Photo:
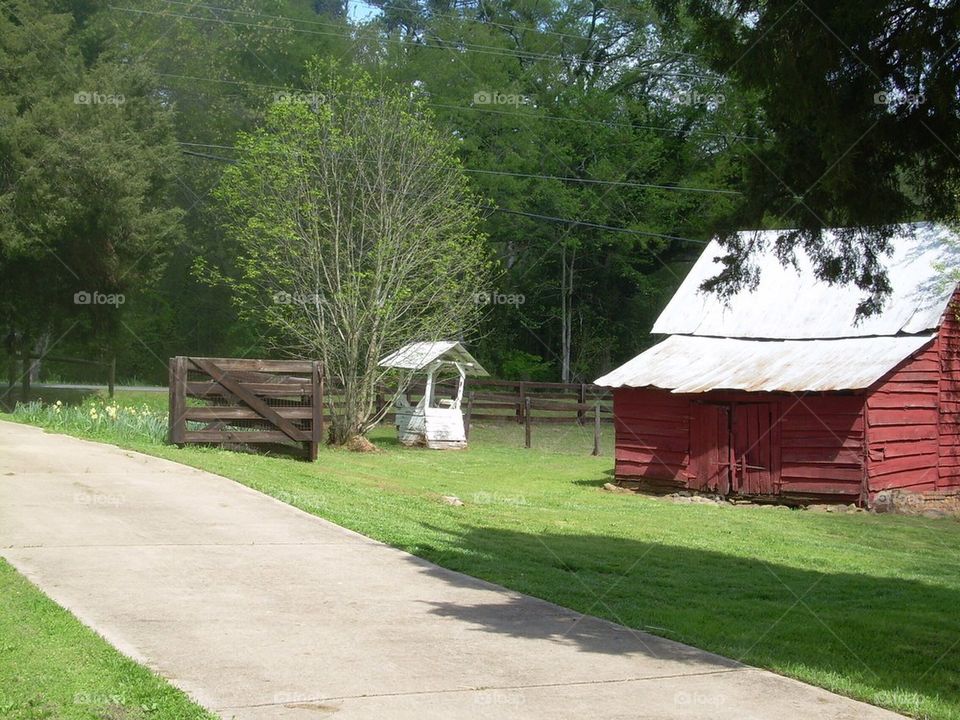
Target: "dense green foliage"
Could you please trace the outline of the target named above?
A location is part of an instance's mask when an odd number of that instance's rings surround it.
[[[73,341],[84,339],[88,356],[107,351],[121,329],[119,306],[140,304],[132,313],[148,314],[150,291],[182,233],[178,221],[182,212],[173,196],[173,183],[182,172],[180,154],[175,143],[171,110],[158,93],[157,81],[146,64],[127,68],[105,59],[98,48],[86,46],[74,17],[51,4],[17,1],[0,12],[0,191],[0,326],[9,343],[39,350],[68,334]]]
[[[102,720],[106,718],[123,718],[131,720],[212,720],[214,716],[190,701],[187,696],[150,671],[122,655],[104,640],[52,601],[0,559],[0,648],[0,716],[8,720]]]
[[[245,318],[266,327],[278,353],[319,359],[327,375],[343,392],[331,409],[330,438],[337,443],[364,432],[380,420],[376,389],[390,371],[375,362],[412,341],[435,341],[467,335],[479,321],[478,293],[488,288],[490,259],[485,237],[479,230],[479,205],[456,156],[456,141],[432,124],[432,115],[424,103],[396,86],[386,87],[360,72],[341,79],[337,64],[311,64],[304,96],[273,103],[260,130],[238,136],[237,161],[226,170],[216,194],[224,207],[228,236],[238,247],[235,277],[210,268],[209,272],[228,285]]]
[[[888,286],[879,264],[895,223],[916,219],[956,221],[960,197],[960,2],[861,0],[855,2],[771,0],[658,0],[657,4],[668,16],[685,11],[694,19],[682,42],[707,57],[710,68],[755,97],[770,139],[761,147],[743,149],[743,199],[717,226],[726,233],[767,223],[798,230],[781,236],[778,246],[785,256],[801,245],[816,259],[823,278],[856,283],[872,293],[861,309],[875,310]],[[753,279],[748,247],[733,241],[722,288],[727,291]],[[825,242],[820,233],[824,227],[844,227],[839,244]]]
[[[761,226],[802,228],[804,234],[784,236],[783,251],[804,243],[820,258],[823,275],[883,290],[876,264],[886,233],[862,234],[863,226],[913,219],[957,216],[957,3],[918,4],[910,12],[883,0],[848,3],[618,1],[610,4],[575,0],[451,3],[415,0],[373,0],[366,4],[304,0],[227,0],[194,4],[165,0],[116,5],[104,0],[19,0],[3,5],[2,28],[0,212],[5,220],[0,242],[0,323],[64,354],[118,353],[121,375],[161,381],[167,356],[175,354],[252,355],[268,352],[264,324],[239,316],[226,288],[205,284],[193,271],[198,260],[229,275],[241,250],[225,232],[223,209],[212,196],[224,170],[236,157],[237,133],[255,131],[276,99],[307,91],[306,71],[311,57],[364,69],[383,84],[416,96],[432,110],[436,129],[457,141],[457,154],[483,204],[483,229],[499,262],[499,276],[480,295],[488,301],[483,330],[466,339],[493,373],[586,381],[649,345],[648,328],[705,242],[714,232]],[[84,288],[128,294],[122,308],[72,305],[73,292]],[[122,106],[73,105],[73,93],[101,88],[125,95]],[[727,288],[751,278],[747,247],[732,246]],[[817,236],[823,224],[853,227],[843,245],[825,249]]]

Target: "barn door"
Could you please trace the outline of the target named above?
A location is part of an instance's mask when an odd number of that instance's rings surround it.
[[[731,410],[730,405],[720,404],[693,403],[692,407],[691,430],[691,453],[696,475],[691,481],[691,489],[703,492],[713,492],[726,495],[730,492],[732,476],[732,464],[730,440],[731,428],[730,424]]]
[[[732,406],[731,440],[733,470],[731,494],[754,495],[776,495],[779,487],[779,430],[776,420],[776,405],[772,403],[737,403]]]

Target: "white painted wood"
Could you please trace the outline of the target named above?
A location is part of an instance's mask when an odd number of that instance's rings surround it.
[[[415,408],[410,405],[404,393],[400,394],[396,403],[396,425],[400,442],[409,446],[419,445],[434,449],[461,449],[467,445],[461,406],[467,374],[486,376],[485,371],[459,343],[449,341],[440,343],[413,343],[392,354],[380,362],[381,366],[420,371],[426,374],[424,395]],[[454,398],[435,398],[436,384],[436,374],[443,366],[452,366],[457,370],[458,378],[457,390]]]

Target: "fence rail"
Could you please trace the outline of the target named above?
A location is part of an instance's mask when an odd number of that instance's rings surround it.
[[[32,376],[38,363],[45,362],[68,364],[100,368],[105,372],[109,398],[114,397],[116,378],[116,358],[112,357],[107,360],[94,360],[61,356],[43,353],[16,352],[9,355],[7,373],[7,393],[11,393],[17,381],[18,373],[21,386],[21,398],[25,401],[29,399]]]
[[[482,378],[468,378],[464,389],[465,411],[472,421],[526,424],[528,417],[533,424],[566,424],[575,421],[581,424],[593,420],[594,408],[599,404],[602,423],[612,423],[612,396],[610,389],[590,384],[516,381]],[[424,382],[415,382],[406,389],[408,398],[414,406],[424,394]],[[455,393],[456,380],[437,382],[434,394]],[[395,388],[383,386],[379,388],[378,407],[382,408],[395,393]],[[384,418],[392,418],[393,410],[388,408]],[[529,413],[525,402],[529,398],[531,402]]]
[[[315,460],[331,410],[336,408],[344,390],[337,383],[324,379],[319,361],[183,357],[171,358],[169,372],[169,439],[172,444],[205,443],[304,443],[310,458]],[[482,378],[468,378],[464,394],[465,429],[469,438],[471,423],[522,424],[527,448],[530,444],[533,425],[593,424],[595,453],[599,453],[601,424],[613,421],[612,396],[608,389],[589,384],[517,381]],[[382,385],[377,388],[377,409],[388,424],[396,413],[390,402],[398,392],[395,386]],[[414,405],[424,396],[425,382],[417,381],[405,388],[408,401]],[[456,380],[442,380],[435,385],[435,397],[456,394]]]

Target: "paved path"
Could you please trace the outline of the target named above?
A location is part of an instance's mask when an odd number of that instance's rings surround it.
[[[223,717],[247,720],[311,720],[316,718],[404,720],[498,718],[671,719],[881,720],[899,716],[686,646],[643,634],[449,571],[309,515],[224,478],[165,461],[16,424],[0,423],[0,553],[49,595],[126,654],[156,670]]]

